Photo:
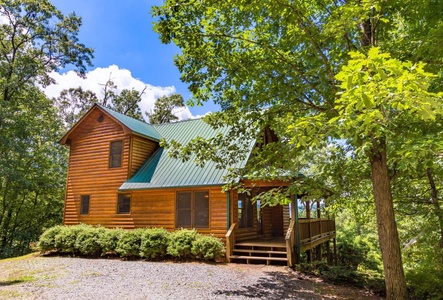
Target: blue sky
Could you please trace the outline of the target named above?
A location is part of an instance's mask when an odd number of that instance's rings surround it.
[[[88,70],[92,72],[89,77],[105,76],[111,72],[108,68],[113,65],[111,77],[118,85],[120,80],[124,83],[136,79],[151,87],[157,92],[153,94],[144,102],[150,102],[161,95],[176,92],[182,94],[186,101],[191,97],[186,85],[180,81],[180,74],[173,63],[173,58],[180,50],[174,45],[167,45],[161,44],[157,34],[153,31],[152,26],[153,19],[150,14],[152,5],[161,5],[163,1],[157,0],[74,0],[51,0],[53,4],[65,14],[73,12],[82,17],[83,24],[80,30],[79,38],[81,42],[95,50],[94,54],[93,67]],[[55,96],[60,89],[77,85],[79,81],[69,76],[55,78],[61,87],[57,89],[53,88],[51,96]],[[214,105],[207,105],[200,107],[189,107],[192,116],[202,115],[209,111],[216,109]],[[131,75],[124,75],[118,74],[122,70],[129,70]],[[144,103],[145,108],[152,108],[153,103]],[[100,75],[93,71],[97,68],[101,70]],[[106,78],[100,78],[101,83],[106,82]],[[131,76],[133,79],[125,79],[125,76]],[[61,70],[61,75],[69,70]],[[140,88],[140,82],[134,86]],[[187,114],[181,118],[191,117]]]

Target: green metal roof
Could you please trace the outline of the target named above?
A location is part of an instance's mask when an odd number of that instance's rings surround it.
[[[154,153],[136,173],[133,177],[124,183],[119,190],[149,189],[160,188],[185,187],[200,186],[221,185],[226,184],[224,178],[228,173],[230,167],[242,168],[246,164],[247,159],[239,161],[235,164],[222,169],[216,168],[216,163],[209,161],[202,167],[198,166],[194,161],[195,155],[191,155],[190,159],[186,161],[179,159],[174,159],[169,156],[169,149],[160,148]],[[215,137],[219,132],[226,133],[229,131],[229,126],[215,130],[201,119],[193,119],[179,122],[156,125],[152,125],[160,135],[168,141],[175,140],[184,145],[188,143],[194,138],[199,137],[208,138]],[[249,150],[252,151],[255,141],[251,140],[249,144]]]
[[[153,125],[142,122],[120,113],[114,111],[101,105],[97,105],[120,122],[129,128],[133,132],[146,137],[155,141],[159,141],[162,137]]]

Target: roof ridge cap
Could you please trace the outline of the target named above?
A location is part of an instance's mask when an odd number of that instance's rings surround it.
[[[197,118],[190,118],[185,120],[181,120],[173,122],[162,123],[158,124],[155,124],[147,123],[155,127],[157,126],[161,126],[173,124],[188,122],[192,121],[201,120],[203,119],[203,117],[199,117]]]

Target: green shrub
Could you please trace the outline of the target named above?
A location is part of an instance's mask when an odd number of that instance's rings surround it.
[[[116,253],[123,257],[139,257],[141,241],[141,237],[144,229],[135,229],[133,230],[129,230],[122,232],[118,241],[115,249]]]
[[[99,237],[98,242],[101,248],[101,255],[104,256],[108,254],[117,254],[116,247],[117,249],[117,244],[120,238],[125,232],[123,229],[119,228],[115,228],[113,229],[107,229],[101,233]]]
[[[317,262],[307,263],[303,263],[296,266],[297,270],[306,274],[317,276],[335,284],[339,284],[355,286],[360,288],[364,287],[369,289],[381,296],[384,296],[385,292],[385,285],[383,277],[376,271],[368,269],[357,270],[354,266],[334,266],[328,265],[324,262],[318,261]]]
[[[206,260],[215,260],[221,258],[224,254],[226,250],[224,245],[220,239],[213,236],[198,235],[197,239],[192,243],[192,247],[191,252],[197,259]]]
[[[76,241],[78,233],[83,230],[83,229],[86,225],[80,224],[82,225],[67,226],[63,226],[60,231],[55,237],[55,246],[60,252],[65,253],[75,254],[78,252],[76,248]]]
[[[150,228],[148,229],[144,229],[141,235],[140,254],[141,258],[154,259],[160,259],[165,257],[167,253],[167,250],[169,238],[169,232],[163,228]]]
[[[102,251],[101,246],[99,241],[101,236],[106,230],[105,228],[99,227],[88,226],[84,226],[77,232],[77,236],[75,244],[75,248],[80,254],[85,255],[98,256]]]
[[[170,236],[167,251],[168,254],[174,257],[181,258],[192,258],[192,243],[196,240],[197,236],[197,232],[194,230],[182,229],[171,233]]]
[[[408,284],[411,288],[413,295],[418,299],[442,299],[443,295],[443,271],[440,267],[431,266],[425,270],[423,268],[419,268],[415,270],[410,270],[406,276]]]
[[[57,246],[56,248],[55,238],[60,232],[62,230],[63,226],[59,225],[52,227],[44,231],[42,235],[41,235],[37,244],[37,248],[42,252],[56,250]]]
[[[87,256],[92,256],[112,254],[116,254],[122,257],[140,257],[150,259],[161,259],[169,255],[176,258],[187,259],[195,258],[202,260],[215,260],[221,258],[225,252],[225,248],[221,240],[213,236],[206,236],[198,234],[196,230],[181,229],[171,233],[162,228],[138,229],[133,230],[113,229],[109,229],[83,224],[71,226],[56,226],[47,230],[42,234],[38,243],[38,248],[42,251],[56,250],[62,253],[73,254],[79,254]]]

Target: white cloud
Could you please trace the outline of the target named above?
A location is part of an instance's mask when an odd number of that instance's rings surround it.
[[[78,77],[74,71],[69,71],[66,73],[60,74],[56,72],[51,73],[51,77],[55,79],[56,83],[45,88],[44,92],[48,97],[53,98],[58,97],[61,91],[65,89],[81,87],[85,90],[90,90],[95,93],[99,98],[103,96],[103,86],[110,78],[117,86],[117,92],[119,92],[123,89],[131,89],[133,88],[140,91],[146,88],[139,105],[143,113],[147,111],[150,112],[154,107],[155,100],[162,96],[169,95],[176,92],[175,86],[169,86],[163,87],[159,86],[155,86],[145,83],[138,79],[133,77],[130,71],[125,69],[120,69],[117,65],[112,65],[106,68],[97,68],[87,73],[85,79]],[[176,112],[176,114],[180,120],[195,118],[190,111],[188,107]]]

